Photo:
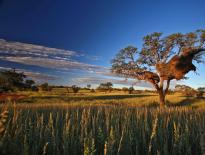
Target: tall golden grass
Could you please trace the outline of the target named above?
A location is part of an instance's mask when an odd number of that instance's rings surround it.
[[[179,95],[168,95],[167,98],[168,107],[164,108],[158,108],[158,96],[154,94],[140,94],[136,95],[114,94],[99,94],[99,93],[83,95],[70,95],[56,94],[55,92],[42,94],[30,92],[25,92],[24,96],[30,96],[22,100],[19,100],[17,104],[10,99],[8,106],[0,103],[0,154],[4,155],[13,154],[17,155],[22,154],[34,155],[38,154],[49,155],[65,155],[69,154],[76,155],[80,154],[89,155],[99,154],[103,155],[118,154],[157,154],[161,155],[163,154],[170,155],[181,154],[200,155],[205,153],[205,111],[204,107],[205,103],[204,99],[187,98]]]
[[[16,116],[12,108],[10,108],[10,112],[2,112],[1,116],[1,120],[7,119],[3,124],[4,132],[1,132],[2,135],[0,139],[0,154],[4,155],[5,154],[52,154],[56,155],[79,154],[102,154],[106,155],[113,154],[189,154],[195,154],[199,155],[203,153],[204,149],[204,142],[201,138],[203,133],[205,116],[205,111],[188,107],[173,107],[161,109],[159,108],[138,108],[131,106],[108,105],[106,106],[82,106],[78,105],[58,108],[52,107],[48,108],[44,107],[38,108],[18,108]],[[14,116],[17,118],[13,122]]]

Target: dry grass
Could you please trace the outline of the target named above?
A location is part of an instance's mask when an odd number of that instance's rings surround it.
[[[2,112],[0,116],[0,120],[3,120],[1,125],[4,130],[0,139],[0,154],[59,154],[63,155],[72,154],[102,154],[106,155],[115,154],[195,154],[199,155],[203,153],[204,149],[204,141],[205,111],[202,107],[204,99],[187,98],[179,95],[169,95],[167,99],[169,106],[163,109],[157,107],[158,96],[151,94],[127,95],[113,93],[108,95],[102,93],[79,95],[72,94],[65,96],[59,93],[45,94],[38,95],[37,93],[31,93],[29,98],[18,103],[15,108],[11,102],[7,107],[6,113],[3,109],[3,105],[0,106]]]
[[[5,128],[8,118],[8,113],[9,113],[7,109],[3,109],[3,110],[0,115],[0,137],[3,135],[6,128],[6,126]]]

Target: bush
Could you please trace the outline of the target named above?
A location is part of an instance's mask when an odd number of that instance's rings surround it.
[[[78,93],[80,89],[80,87],[78,87],[75,85],[74,85],[71,87],[74,93]]]
[[[186,91],[185,91],[182,93],[183,95],[188,97],[192,97],[196,96],[196,92],[193,90],[188,90]]]
[[[90,92],[93,93],[96,91],[93,89],[91,89]]]
[[[41,85],[41,89],[44,91],[52,91],[52,87],[47,84],[49,83],[44,83]]]
[[[130,87],[129,90],[129,94],[132,94],[134,90],[134,87]]]
[[[31,89],[31,91],[39,91],[39,88],[36,86],[32,86]]]
[[[203,97],[203,92],[197,92],[196,95],[196,97],[200,97],[198,98]]]

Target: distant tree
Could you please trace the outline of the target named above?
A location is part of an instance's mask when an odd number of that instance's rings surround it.
[[[91,84],[87,84],[87,88],[90,89],[91,88]]]
[[[26,84],[30,86],[34,85],[35,83],[36,82],[32,80],[28,80],[28,78],[25,82],[25,84]]]
[[[91,89],[90,92],[93,93],[96,91],[93,89]]]
[[[192,90],[194,89],[189,86],[185,85],[176,85],[175,87],[175,91],[178,92],[183,92],[191,90]]]
[[[14,69],[10,70],[0,70],[0,88],[1,92],[8,91],[10,90],[11,91],[24,89],[25,87],[24,79],[26,78],[26,75],[22,72],[19,73]]]
[[[111,92],[112,90],[112,86],[114,85],[110,82],[105,82],[107,83],[101,83],[97,89],[101,90],[102,91],[107,91]]]
[[[197,96],[198,97],[203,97],[203,95],[205,92],[205,87],[200,87],[196,90],[198,91]]]
[[[39,91],[39,88],[38,87],[34,85],[35,86],[31,86],[31,91]]]
[[[78,87],[75,85],[74,85],[71,87],[74,93],[78,93],[80,89],[80,87]]]
[[[32,87],[35,83],[35,81],[27,79],[25,82],[25,86],[27,89],[31,89]]]
[[[134,87],[132,86],[130,87],[129,88],[129,94],[132,94],[134,90]]]
[[[205,87],[201,87],[197,88],[198,91],[201,92],[205,92]]]
[[[135,47],[129,46],[121,50],[112,61],[112,72],[118,75],[123,76],[127,78],[132,78],[146,81],[153,85],[159,95],[159,102],[161,106],[165,105],[165,98],[170,86],[170,81],[175,79],[178,80],[184,79],[186,74],[191,71],[196,71],[196,68],[192,62],[194,60],[198,63],[202,62],[202,55],[205,50],[205,30],[196,30],[198,31],[187,33],[188,34],[177,33],[166,36],[166,37],[162,36],[162,33],[153,33],[144,37],[144,42],[140,51]]]
[[[198,91],[197,93],[196,91],[196,97],[200,98],[203,97],[203,92]]]
[[[202,93],[201,93],[189,86],[183,85],[176,85],[175,87],[175,91],[182,93],[184,96],[187,96],[194,97],[192,96],[201,97]]]
[[[52,87],[48,85],[50,84],[46,83],[48,82],[41,84],[41,86],[40,86],[43,91],[51,91],[52,89]]]

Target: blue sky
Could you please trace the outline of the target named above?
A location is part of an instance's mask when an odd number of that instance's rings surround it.
[[[17,0],[0,0],[0,33],[1,43],[12,47],[13,51],[17,48],[22,48],[26,51],[29,47],[30,54],[22,54],[22,52],[14,53],[9,53],[1,50],[0,53],[1,58],[0,63],[0,67],[5,68],[14,67],[24,71],[29,75],[36,79],[40,82],[45,81],[49,81],[49,83],[70,85],[72,84],[85,85],[88,83],[95,85],[100,82],[111,81],[118,86],[127,83],[120,79],[111,77],[108,71],[110,65],[110,61],[120,49],[128,45],[133,45],[140,48],[142,44],[142,37],[153,32],[162,32],[166,35],[171,33],[180,32],[184,33],[205,27],[204,23],[205,19],[205,1],[201,0],[174,0],[170,1],[164,0],[89,0]],[[189,80],[183,81],[182,83],[195,87],[195,88],[205,84],[205,79],[204,64],[197,66],[199,75],[192,73],[188,73]],[[42,53],[35,54],[36,49],[35,45],[39,45],[44,46],[39,49]],[[58,53],[52,54],[50,53],[57,50],[51,50],[50,48],[63,49]],[[143,82],[136,85],[148,87]],[[37,57],[44,55],[41,60]],[[44,51],[45,48],[49,48],[46,53]],[[126,82],[130,85],[133,82]],[[53,64],[51,61],[54,59]]]

